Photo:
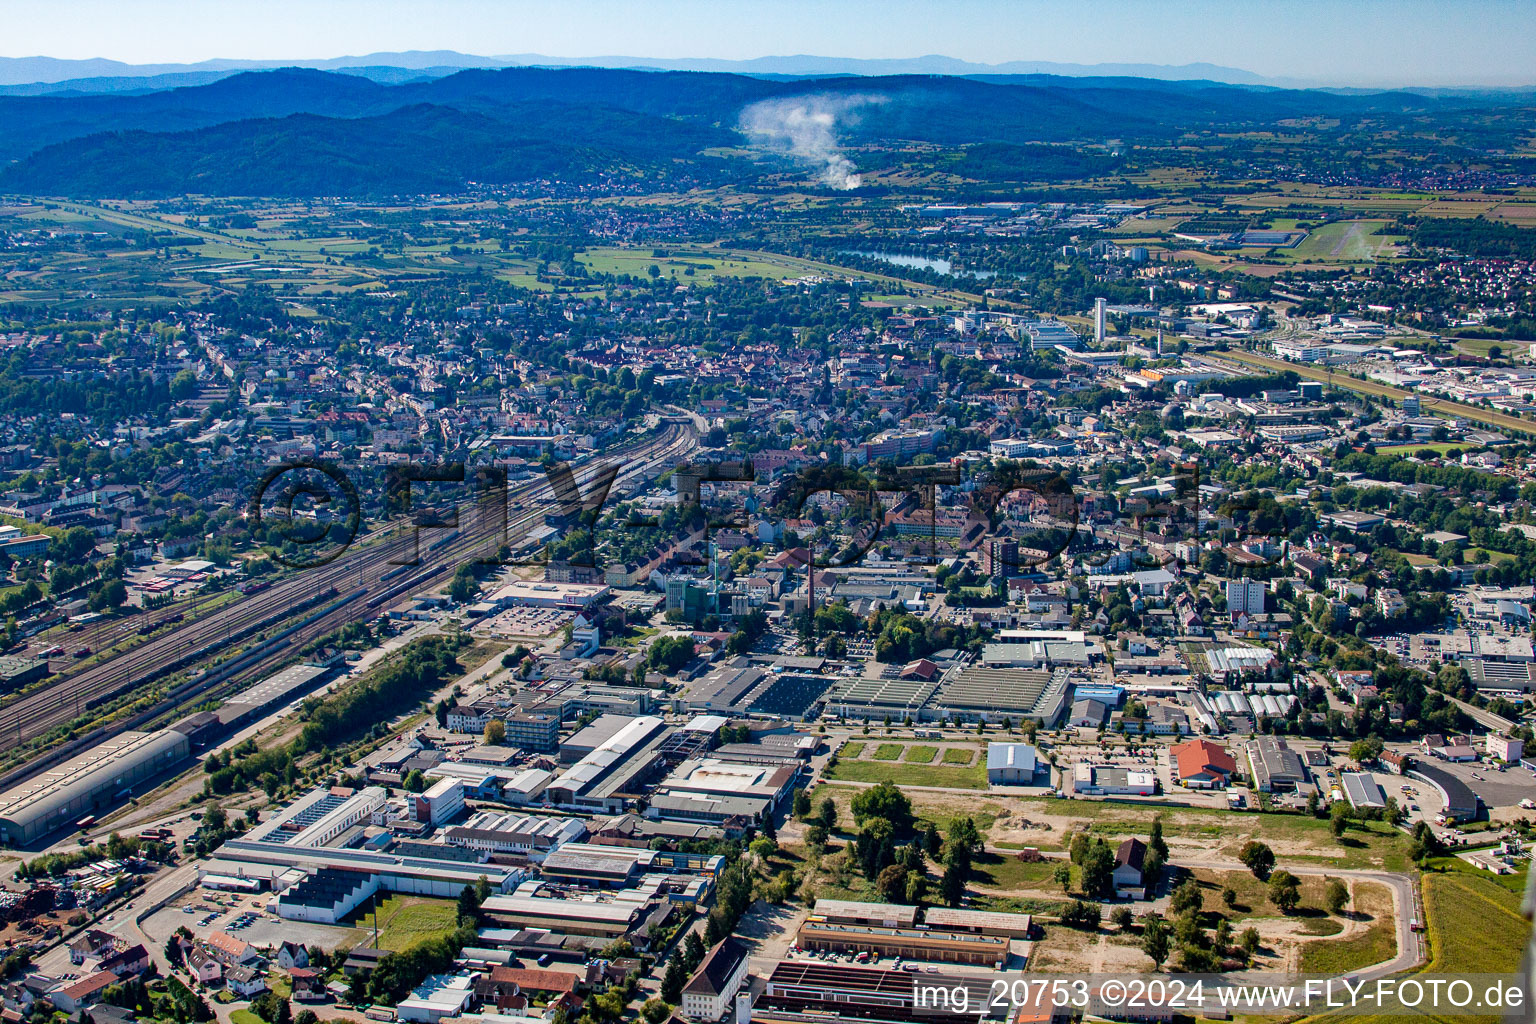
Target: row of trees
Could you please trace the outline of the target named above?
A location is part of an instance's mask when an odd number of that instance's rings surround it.
[[[335,745],[363,734],[418,704],[461,669],[454,656],[462,640],[456,636],[436,635],[413,642],[396,658],[361,679],[326,696],[306,699],[300,714],[306,721],[299,736],[287,744],[262,750],[250,739],[234,749],[237,756],[211,760],[204,766],[211,772],[204,785],[206,795],[222,795],[258,784],[271,795],[298,778],[297,760],[309,752],[330,750]]]

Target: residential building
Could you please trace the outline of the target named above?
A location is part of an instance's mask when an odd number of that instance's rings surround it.
[[[709,950],[683,989],[681,1008],[683,1015],[693,1021],[719,1021],[725,1016],[747,979],[749,951],[745,943],[732,936],[727,936]]]

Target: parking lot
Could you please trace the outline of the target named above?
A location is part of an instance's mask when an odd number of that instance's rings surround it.
[[[1460,779],[1479,797],[1488,808],[1517,807],[1522,799],[1536,799],[1536,778],[1525,768],[1513,767],[1501,772],[1489,764],[1478,762],[1449,762],[1434,760],[1434,766]],[[1433,789],[1421,785],[1421,789]]]
[[[509,609],[483,619],[471,628],[474,633],[537,638],[549,636],[562,628],[574,618],[574,613],[565,609],[519,607]]]
[[[275,899],[271,894],[245,895],[204,891],[195,891],[149,916],[143,923],[143,931],[152,939],[163,942],[181,925],[201,936],[213,931],[224,931],[258,947],[275,947],[286,941],[294,941],[306,945],[315,944],[331,948],[342,942],[352,929],[283,919],[265,908]]]

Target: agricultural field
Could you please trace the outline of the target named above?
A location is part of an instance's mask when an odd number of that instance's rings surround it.
[[[1422,880],[1430,958],[1422,973],[1440,976],[1481,973],[1510,973],[1518,970],[1530,932],[1530,923],[1519,913],[1520,897],[1515,889],[1524,890],[1524,874],[1495,878],[1477,870],[1451,857],[1432,863]],[[1324,1022],[1386,1024],[1408,1017],[1447,1024],[1495,1024],[1499,1016],[1435,1015],[1415,1012],[1411,1014],[1385,1014],[1367,1017],[1334,1015],[1321,1018]]]

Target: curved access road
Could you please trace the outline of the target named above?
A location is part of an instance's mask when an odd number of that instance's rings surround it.
[[[1418,916],[1418,898],[1414,879],[1406,874],[1377,870],[1336,868],[1312,865],[1286,865],[1282,868],[1298,876],[1323,876],[1355,879],[1385,885],[1392,894],[1396,933],[1397,954],[1391,959],[1361,970],[1347,972],[1350,977],[1359,980],[1373,980],[1405,971],[1423,964],[1427,960],[1421,934],[1411,930],[1410,922]],[[1243,872],[1248,870],[1240,861],[1173,858],[1169,866],[1196,869]]]

